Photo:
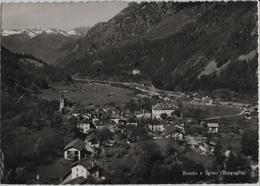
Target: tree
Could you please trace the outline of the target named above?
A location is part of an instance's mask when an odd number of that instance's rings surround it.
[[[144,109],[150,111],[151,111],[152,105],[151,99],[147,98],[143,98],[142,101],[142,109]]]
[[[129,109],[131,113],[135,113],[133,112],[139,110],[139,105],[134,101],[136,100],[132,99],[130,101],[126,103],[125,108],[125,109]]]
[[[144,184],[149,182],[149,176],[150,174],[149,167],[153,165],[151,164],[149,164],[148,161],[143,154],[142,154],[140,158],[136,164],[135,168],[132,170],[130,174],[132,179],[134,180],[133,183],[136,184]]]
[[[163,113],[160,115],[161,119],[167,119],[168,117],[167,113]]]
[[[51,121],[52,125],[50,126],[56,129],[60,129],[62,125],[62,121],[63,123],[61,115],[59,114],[54,113]]]
[[[179,109],[174,110],[171,114],[171,117],[175,117],[173,118],[177,117],[177,118],[181,117],[181,113]]]
[[[103,129],[98,129],[96,130],[97,134],[96,134],[98,139],[99,139],[102,144],[102,141],[106,141],[110,139],[112,139],[112,138],[114,134],[115,133],[113,133],[107,128]]]
[[[186,157],[183,161],[183,170],[189,172],[190,172],[194,171],[198,173],[198,175],[193,176],[189,177],[185,177],[185,181],[188,181],[192,183],[197,183],[198,181],[202,181],[205,177],[204,178],[204,174],[200,174],[200,173],[204,173],[204,169],[203,165],[197,163],[189,159],[186,159]]]
[[[162,166],[162,163],[159,161],[158,161],[153,164],[153,167],[151,171],[151,183],[154,184],[167,184],[171,183],[171,178],[173,175],[172,176],[169,170],[166,166]]]
[[[252,159],[256,161],[258,161],[258,131],[252,130],[246,130],[243,135],[242,138],[241,144],[242,146],[242,151],[247,155],[253,156],[252,157]]]
[[[136,126],[138,127],[132,126],[127,126],[126,129],[127,127],[127,131],[129,135],[128,135],[130,138],[131,139],[135,138],[136,140],[137,138],[141,141],[148,140],[150,138],[146,130],[142,127]]]
[[[169,176],[170,179],[170,183],[173,184],[184,183],[182,182],[186,181],[186,178],[183,178],[183,169],[181,164],[179,163],[173,163],[173,164],[169,166],[169,171],[168,171],[171,176]]]
[[[216,146],[214,150],[214,154],[216,157],[216,159],[217,163],[221,163],[223,159],[222,158],[222,148],[223,148],[221,143],[221,139],[219,138],[216,144]]]
[[[250,176],[251,169],[246,159],[241,153],[236,156],[235,154],[231,153],[226,163],[226,171],[230,172],[234,172],[239,171],[245,172],[245,174],[242,174],[238,176],[236,175],[227,175],[223,177],[224,179],[224,183],[249,183],[251,179]]]
[[[177,100],[178,111],[179,110],[181,113],[183,110],[183,104],[181,100]]]
[[[42,146],[42,138],[41,137],[39,138],[38,139],[35,144],[34,147],[34,155],[37,157],[39,157],[40,154],[42,149],[41,150]]]

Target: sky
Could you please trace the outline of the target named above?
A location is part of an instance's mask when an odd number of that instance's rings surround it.
[[[77,27],[90,27],[99,22],[103,22],[108,20],[114,16],[127,6],[128,2],[117,2],[95,2],[61,3],[9,3],[3,4],[2,9],[2,28],[5,29],[34,28],[32,27],[54,28],[58,28],[63,29],[70,30]]]

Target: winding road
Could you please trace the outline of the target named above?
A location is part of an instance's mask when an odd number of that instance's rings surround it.
[[[240,113],[231,115],[221,116],[206,118],[202,120],[210,120],[214,119],[227,118],[239,116],[244,114],[245,111],[241,111]]]

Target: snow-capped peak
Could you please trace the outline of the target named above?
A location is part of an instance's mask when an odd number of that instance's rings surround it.
[[[73,30],[66,30],[50,28],[46,29],[41,27],[37,27],[35,28],[31,28],[15,29],[11,30],[3,29],[1,34],[3,35],[1,36],[7,36],[20,34],[25,33],[31,38],[32,38],[44,32],[48,34],[59,34],[63,35],[67,37],[78,35],[83,35],[82,31],[80,32],[77,31],[77,29]],[[86,30],[85,28],[86,32],[87,32],[87,27]]]
[[[2,30],[2,34],[1,32],[2,36],[7,36],[12,35],[19,34],[23,33],[19,30]]]
[[[7,29],[2,30],[2,36],[16,35],[19,34],[25,33],[31,38],[32,38],[43,32],[44,30],[40,28],[23,28],[25,29],[21,29],[5,30]]]

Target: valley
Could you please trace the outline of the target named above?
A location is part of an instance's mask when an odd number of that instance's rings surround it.
[[[170,2],[105,2],[111,6],[104,7],[101,2],[80,3],[75,6],[69,6],[65,3],[51,5],[47,3],[49,14],[42,14],[41,24],[50,27],[27,27],[29,20],[18,19],[27,26],[10,29],[2,28],[1,59],[1,122],[1,149],[4,159],[0,167],[0,181],[6,184],[209,184],[258,183],[258,128],[258,100],[257,5],[256,1],[240,2]],[[64,24],[59,28],[52,28],[50,22],[58,21],[55,25]],[[68,10],[75,13],[65,20]],[[27,4],[34,11],[42,5],[35,6]],[[94,14],[94,10],[102,11],[102,18],[100,14]],[[71,20],[70,30],[65,29]],[[80,27],[71,29],[72,24]],[[9,5],[5,4],[6,11]]]

